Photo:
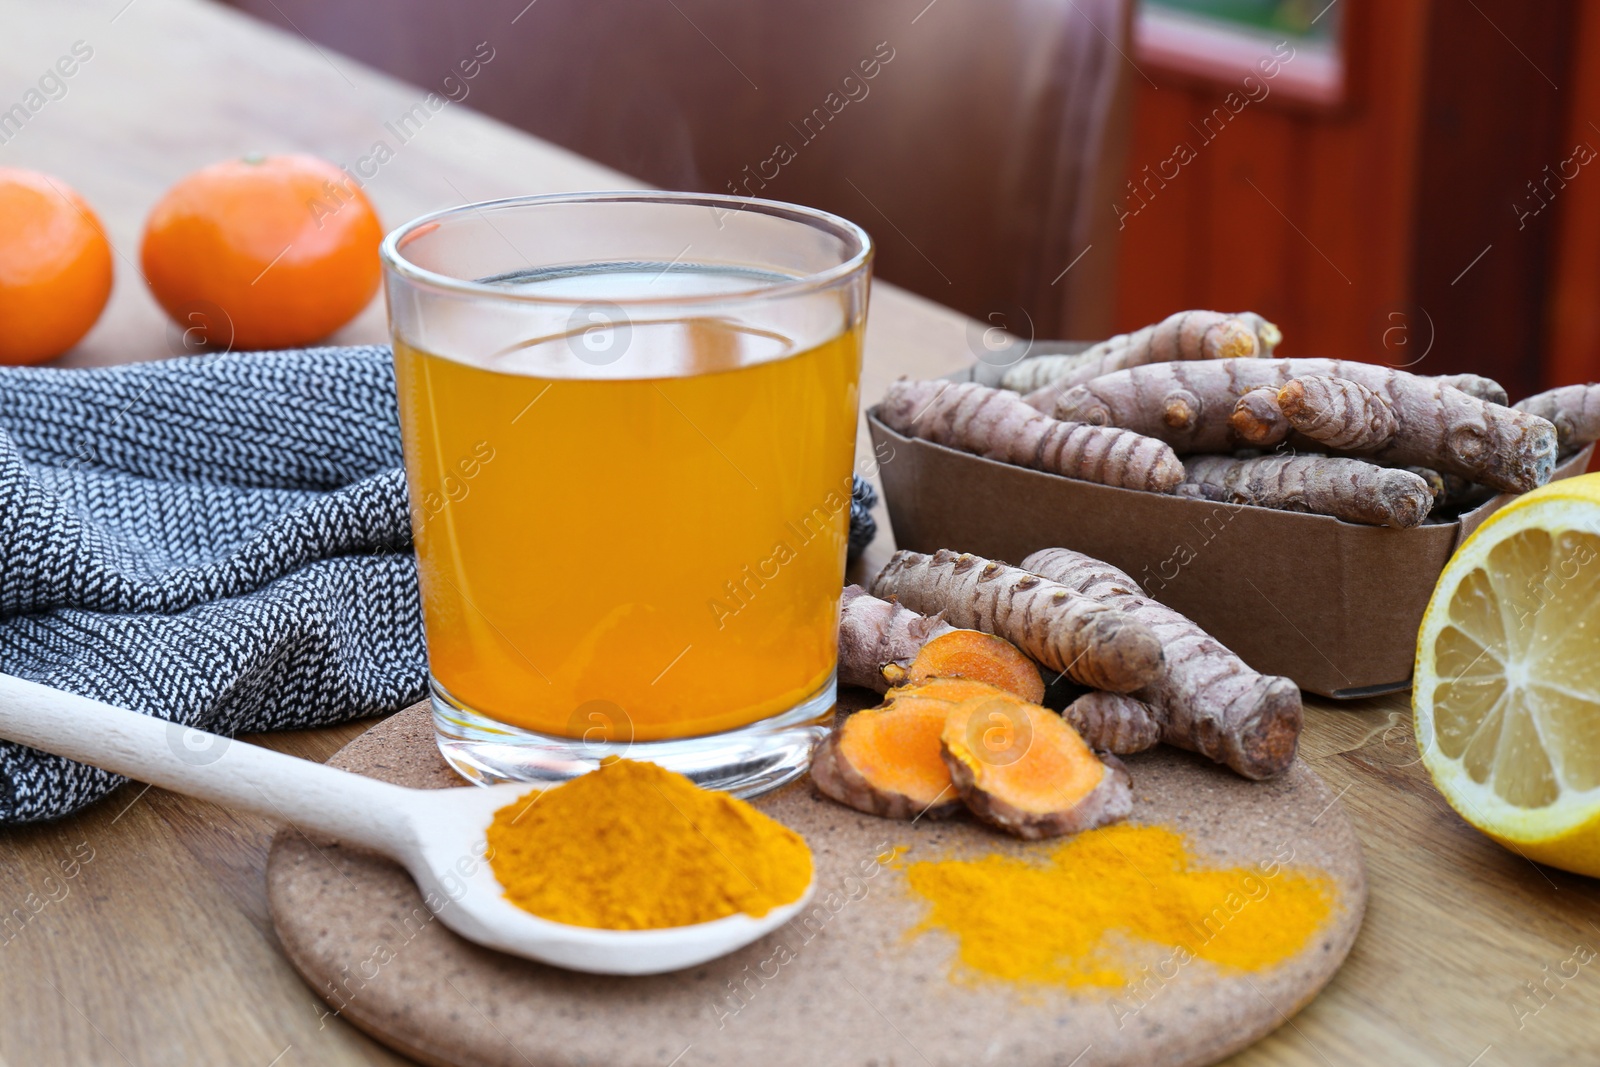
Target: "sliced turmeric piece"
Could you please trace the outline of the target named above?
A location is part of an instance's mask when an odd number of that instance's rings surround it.
[[[885,817],[911,819],[924,813],[937,818],[961,807],[939,749],[944,716],[967,701],[1021,702],[1017,696],[979,679],[950,676],[929,678],[916,684],[899,686],[887,692],[884,705],[853,714],[820,744],[813,755],[812,776],[822,794],[858,810]]]
[[[1132,810],[1131,782],[1121,763],[1111,756],[1102,761],[1067,722],[1048,709],[1012,699],[977,699],[964,702],[947,714],[940,739],[942,754],[956,792],[978,818],[1017,836],[1032,840],[1078,832],[1125,818]]]
[[[885,698],[886,703],[905,698],[912,698],[943,701],[952,707],[977,698],[1015,698],[1016,695],[980,679],[949,676],[930,678],[914,684],[908,684],[891,689]]]
[[[1041,703],[1046,686],[1036,664],[1006,639],[977,630],[955,629],[943,633],[926,642],[918,651],[909,668],[903,670],[892,664],[883,669],[884,676],[896,684],[919,685],[932,679],[975,679],[1011,693],[1031,703]]]
[[[1111,756],[1102,762],[1072,727],[1057,714],[988,683],[973,678],[937,677],[889,691],[884,706],[855,713],[821,742],[813,756],[812,777],[821,793],[856,810],[889,818],[943,817],[965,805],[983,820],[1027,839],[1058,836],[1123,818],[1131,809],[1131,791],[1126,770]]]
[[[816,746],[810,771],[817,788],[825,795],[856,810],[892,819],[912,819],[922,815],[939,818],[959,810],[963,803],[952,786],[950,774],[941,755],[940,739],[945,719],[955,705],[945,700],[901,690],[892,691],[889,704],[853,714]],[[945,679],[937,684],[983,685]]]

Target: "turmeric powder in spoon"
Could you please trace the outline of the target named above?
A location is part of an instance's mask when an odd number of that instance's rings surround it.
[[[497,812],[488,831],[489,862],[509,901],[540,917],[580,927],[638,930],[694,925],[740,913],[758,917],[800,898],[813,878],[811,850],[799,835],[736,797],[699,788],[687,778],[651,764],[612,757],[594,771],[556,787],[527,795]]]

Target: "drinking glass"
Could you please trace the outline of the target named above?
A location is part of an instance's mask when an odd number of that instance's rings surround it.
[[[529,197],[468,205],[421,217],[388,235],[382,250],[435,721],[442,755],[469,780],[563,782],[613,755],[654,761],[711,787],[749,796],[802,774],[834,700],[838,608],[845,564],[861,353],[873,245],[862,228],[825,212],[770,201],[688,193],[602,192]]]

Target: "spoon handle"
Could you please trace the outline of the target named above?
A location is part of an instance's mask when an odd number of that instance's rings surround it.
[[[414,791],[114,706],[0,673],[0,737],[225,806],[242,809],[394,856],[400,855],[411,839],[409,812],[413,809]]]

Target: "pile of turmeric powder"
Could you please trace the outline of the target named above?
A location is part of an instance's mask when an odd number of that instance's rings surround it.
[[[813,878],[811,850],[798,834],[730,794],[703,790],[683,776],[651,764],[612,757],[588,774],[543,792],[530,794],[497,812],[488,832],[489,862],[509,901],[542,918],[583,927],[636,930],[698,924],[742,912],[757,917],[800,898]]]
[[[1220,869],[1205,866],[1190,853],[1184,836],[1166,827],[1122,824],[1084,832],[1055,847],[1042,861],[997,853],[975,859],[944,859],[906,863],[904,870],[909,888],[931,905],[925,921],[913,932],[945,931],[957,941],[957,977],[1072,988],[1126,986],[1141,967],[1166,964],[1168,969],[1199,960],[1230,971],[1262,971],[1295,956],[1324,923],[1335,903],[1334,885],[1323,872],[1287,867],[1283,849],[1247,867]]]

